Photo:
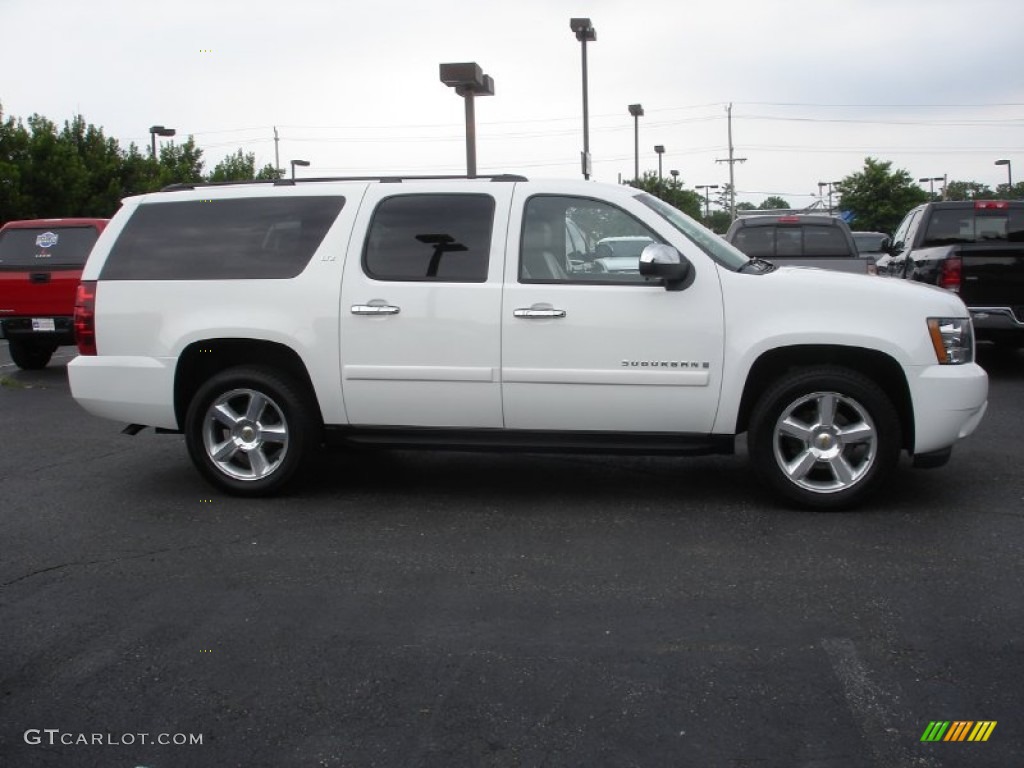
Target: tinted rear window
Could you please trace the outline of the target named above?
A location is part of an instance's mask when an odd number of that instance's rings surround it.
[[[977,211],[972,208],[937,209],[932,212],[922,247],[967,243],[1000,241],[1015,242],[1024,242],[1024,208],[1014,208],[1006,209],[988,209]]]
[[[227,279],[285,279],[297,276],[307,265],[343,206],[345,198],[338,196],[289,196],[143,204],[135,210],[112,249],[99,277],[108,280],[204,280]]]
[[[39,270],[51,267],[80,267],[84,265],[91,249],[99,234],[95,227],[55,227],[51,228],[11,228],[0,233],[0,268],[10,268]]]
[[[734,245],[749,256],[770,259],[774,257],[813,257],[817,256],[836,257],[851,255],[852,250],[842,230],[834,225],[753,226],[740,228],[734,235]]]

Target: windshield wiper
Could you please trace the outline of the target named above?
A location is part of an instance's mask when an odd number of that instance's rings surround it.
[[[777,267],[772,262],[758,258],[752,258],[738,270],[741,273],[748,272],[762,274],[774,271]]]

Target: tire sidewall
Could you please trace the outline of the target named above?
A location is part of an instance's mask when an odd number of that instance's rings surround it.
[[[838,367],[822,367],[791,372],[771,385],[756,405],[751,418],[748,443],[750,458],[756,473],[776,494],[800,507],[824,511],[846,509],[860,504],[884,485],[898,462],[901,446],[901,433],[899,417],[891,401],[874,381],[854,371]],[[774,448],[776,424],[783,411],[799,398],[818,392],[831,392],[854,401],[865,410],[874,423],[877,437],[875,458],[867,473],[851,487],[839,491],[818,492],[803,488],[792,482],[779,467]]]

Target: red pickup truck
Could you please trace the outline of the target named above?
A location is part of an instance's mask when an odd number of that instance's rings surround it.
[[[45,367],[58,346],[75,344],[73,318],[76,292],[86,258],[109,219],[65,218],[11,221],[0,227],[0,338],[8,339],[11,358],[22,369],[37,369]]]

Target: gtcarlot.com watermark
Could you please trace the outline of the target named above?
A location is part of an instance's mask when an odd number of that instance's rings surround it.
[[[195,746],[203,744],[203,734],[179,733],[115,733],[111,732],[93,733],[63,731],[59,729],[48,728],[44,729],[27,729],[22,736],[27,745],[66,746],[123,746],[146,745],[177,746]]]

